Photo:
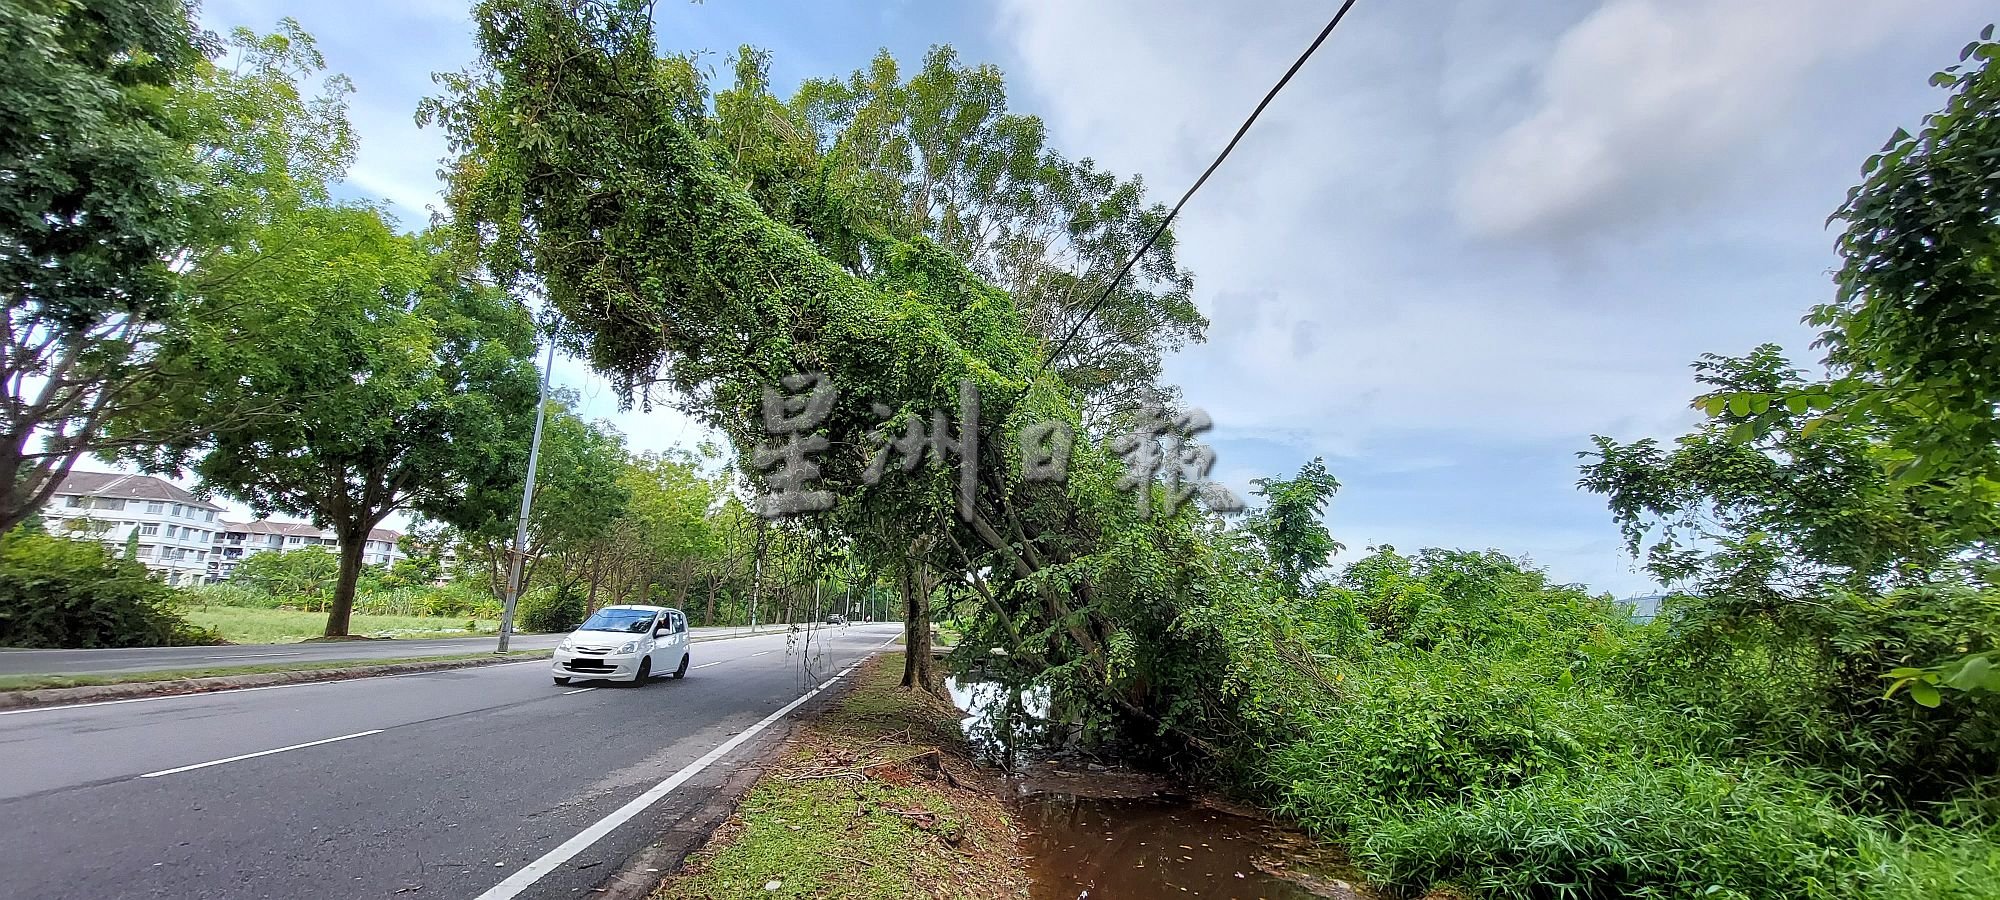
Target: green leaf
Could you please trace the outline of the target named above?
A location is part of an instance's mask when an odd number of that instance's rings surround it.
[[[1944,680],[1945,685],[1966,691],[1987,689],[1995,674],[1991,660],[1985,655],[1975,655],[1966,658],[1959,664],[1957,670]]]
[[[1929,708],[1935,708],[1940,705],[1941,697],[1937,688],[1925,682],[1915,681],[1910,684],[1909,690],[1912,699],[1920,705]]]
[[[1745,416],[1750,414],[1750,399],[1746,394],[1738,393],[1729,397],[1728,404],[1730,412],[1737,416]]]

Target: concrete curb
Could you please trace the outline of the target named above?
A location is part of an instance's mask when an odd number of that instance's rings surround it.
[[[550,652],[544,651],[538,656],[412,662],[380,665],[361,665],[280,672],[151,681],[0,692],[0,709],[91,703],[144,697],[203,693],[244,688],[323,681],[331,681],[476,667],[508,663],[530,662],[549,658]]]

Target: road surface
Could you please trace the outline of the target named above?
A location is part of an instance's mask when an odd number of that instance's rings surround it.
[[[632,687],[584,681],[556,687],[543,660],[409,675],[0,712],[0,897],[15,898],[565,898],[583,896],[713,795],[755,746],[716,756],[715,752],[895,638],[899,628],[889,624],[816,628],[807,653],[796,636],[776,634],[694,644],[689,677]]]
[[[471,654],[495,649],[498,636],[481,637],[216,646],[75,650],[19,650],[0,648],[0,676],[40,674],[109,674],[305,662],[393,659]],[[516,635],[510,640],[510,650],[545,650],[554,648],[565,635]],[[736,627],[690,628],[694,641],[752,633],[748,629]],[[769,633],[787,627],[765,625],[758,632]]]

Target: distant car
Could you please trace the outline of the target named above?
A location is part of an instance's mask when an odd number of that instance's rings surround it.
[[[659,673],[670,672],[675,679],[684,677],[689,667],[689,638],[685,616],[680,610],[655,606],[623,605],[605,607],[592,614],[579,628],[560,643],[553,654],[552,672],[554,684],[567,685],[573,678],[613,680],[642,684]]]
[[[848,623],[843,616],[836,614],[829,614],[823,619],[824,624],[837,625],[844,625]]]

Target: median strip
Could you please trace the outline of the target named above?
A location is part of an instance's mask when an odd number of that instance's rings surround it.
[[[351,734],[293,745],[173,768],[139,775],[140,778],[152,778],[205,768],[304,748],[322,745],[382,733],[383,729],[373,729]]]
[[[437,657],[374,661],[350,661],[302,664],[294,666],[255,666],[185,672],[135,673],[98,680],[93,676],[58,676],[46,678],[56,682],[84,680],[82,685],[0,689],[0,716],[44,711],[165,699],[171,697],[275,689],[329,681],[414,675],[471,667],[528,663],[548,659],[550,651],[523,651],[503,656],[487,653],[455,657]],[[23,676],[34,680],[45,676]]]

